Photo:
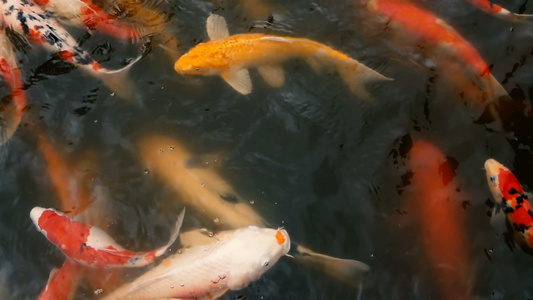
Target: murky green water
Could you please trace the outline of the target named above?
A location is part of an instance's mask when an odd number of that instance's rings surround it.
[[[484,109],[465,104],[465,100],[442,79],[431,83],[434,72],[413,62],[407,46],[379,31],[380,21],[352,1],[265,1],[275,12],[272,19],[255,17],[238,1],[187,1],[164,2],[161,7],[172,16],[169,25],[178,39],[181,55],[200,41],[206,41],[205,20],[212,10],[226,17],[231,33],[258,32],[311,38],[342,51],[396,80],[371,87],[375,100],[369,103],[352,95],[336,73],[316,75],[302,59],[284,63],[287,82],[281,89],[272,89],[252,70],[253,93],[242,97],[218,77],[192,77],[178,75],[165,51],[155,45],[128,73],[138,88],[137,99],[121,99],[97,80],[78,70],[59,75],[47,75],[31,80],[49,54],[35,47],[21,58],[21,67],[27,83],[32,82],[26,91],[31,106],[14,138],[0,149],[0,258],[8,291],[16,299],[35,299],[46,283],[50,270],[62,264],[65,257],[36,230],[28,215],[33,206],[58,207],[57,197],[45,172],[46,165],[38,149],[31,129],[40,126],[72,163],[83,160],[87,152],[99,153],[91,166],[85,168],[105,197],[109,232],[123,245],[132,249],[147,249],[164,242],[172,216],[182,208],[171,189],[145,170],[134,146],[137,139],[157,132],[181,139],[197,155],[221,153],[217,169],[273,227],[284,226],[296,241],[316,251],[333,256],[360,260],[372,266],[363,290],[356,289],[286,258],[247,289],[228,293],[221,299],[437,299],[441,293],[434,282],[436,272],[422,253],[421,239],[414,214],[406,210],[407,196],[400,192],[410,140],[423,139],[436,145],[446,155],[457,161],[455,181],[460,189],[460,202],[467,201],[464,210],[465,228],[471,299],[524,299],[533,298],[533,259],[519,250],[511,251],[489,225],[487,199],[491,199],[482,165],[490,156],[509,166],[525,186],[533,186],[532,119],[524,116],[522,102],[531,103],[533,24],[511,24],[491,17],[461,1],[417,1],[453,26],[478,49],[482,57],[491,65],[493,74],[513,96],[514,102],[502,104],[502,126],[476,123]],[[84,48],[96,51],[95,57],[117,63],[140,48],[96,34],[85,42]],[[201,226],[218,229],[191,210],[184,224],[188,229]],[[78,299],[92,299],[91,290],[85,285],[78,294]],[[501,1],[508,8],[517,12],[523,1]],[[173,207],[163,216],[158,215],[161,207]],[[394,150],[405,154],[395,161]],[[526,13],[533,10],[526,4]]]

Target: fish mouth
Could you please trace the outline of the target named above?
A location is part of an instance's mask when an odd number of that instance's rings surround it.
[[[39,220],[43,213],[46,209],[37,206],[33,208],[30,213],[30,217],[36,226],[38,226]]]

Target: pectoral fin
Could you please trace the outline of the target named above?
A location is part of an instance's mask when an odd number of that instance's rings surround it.
[[[284,72],[281,66],[277,65],[264,65],[257,68],[260,74],[267,83],[271,86],[277,88],[283,86],[285,81]]]
[[[232,87],[237,91],[244,95],[246,95],[250,93],[252,89],[252,85],[251,80],[249,73],[247,69],[242,69],[235,71],[227,71],[221,74],[221,77]]]
[[[225,39],[225,38],[229,37],[229,33],[227,25],[225,20],[224,17],[215,14],[211,14],[207,19],[206,26],[208,35],[211,40]]]

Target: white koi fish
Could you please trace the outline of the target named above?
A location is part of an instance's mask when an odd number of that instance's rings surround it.
[[[161,248],[145,252],[133,252],[123,248],[115,242],[112,238],[99,228],[90,226],[73,220],[63,214],[51,209],[46,209],[39,207],[34,207],[30,213],[30,216],[34,223],[41,232],[69,258],[85,266],[98,268],[119,267],[140,267],[151,263],[158,257],[165,253],[168,248],[172,245],[178,236],[184,216],[185,209],[180,214],[171,234],[169,242]]]
[[[132,300],[167,299],[216,299],[229,290],[238,290],[244,288],[251,282],[256,280],[276,263],[280,257],[287,254],[290,248],[290,239],[288,234],[285,230],[264,228],[251,226],[231,231],[224,231],[216,234],[212,243],[185,249],[180,255],[179,253],[167,258],[159,265],[133,281],[121,287],[102,299],[105,300],[128,299]]]
[[[207,18],[207,32],[211,41],[198,44],[176,62],[174,68],[179,74],[219,75],[231,86],[242,94],[248,94],[253,90],[248,68],[256,68],[267,83],[274,87],[281,87],[284,83],[284,73],[280,63],[292,58],[305,58],[313,69],[318,72],[324,67],[332,67],[336,69],[353,93],[368,99],[370,97],[364,87],[365,83],[388,80],[392,80],[385,76],[340,52],[320,43],[308,39],[276,36],[260,34],[239,34],[230,36],[225,19],[220,16],[212,14]]]

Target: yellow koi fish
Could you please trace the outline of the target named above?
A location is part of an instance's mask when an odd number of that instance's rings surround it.
[[[283,37],[261,34],[240,34],[230,36],[225,19],[220,16],[212,14],[207,18],[207,32],[211,41],[198,44],[176,62],[174,68],[179,74],[219,75],[231,86],[242,94],[249,94],[253,88],[248,70],[255,67],[268,84],[274,87],[281,87],[285,81],[283,69],[279,64],[291,58],[305,58],[314,70],[318,72],[324,67],[332,67],[338,71],[353,93],[365,98],[370,98],[364,87],[366,83],[391,79],[381,74],[340,52],[320,43],[304,38]]]

